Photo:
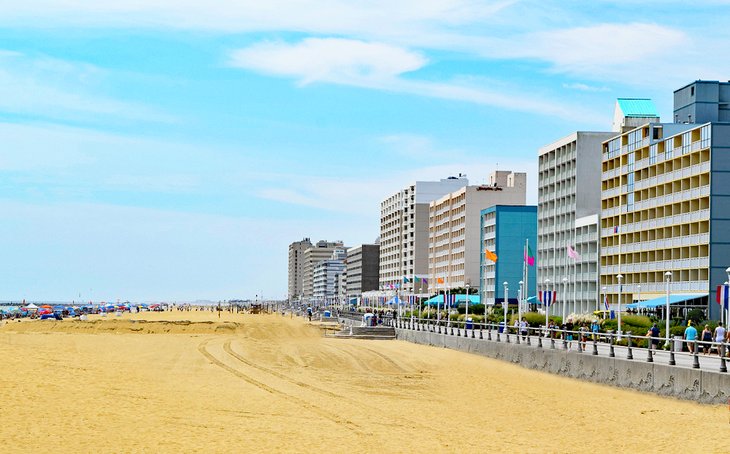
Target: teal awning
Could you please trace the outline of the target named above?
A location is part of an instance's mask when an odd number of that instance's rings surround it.
[[[436,295],[425,302],[426,305],[435,306],[439,305],[444,306],[444,295]],[[469,295],[469,304],[472,305],[480,304],[480,295]],[[460,295],[456,295],[456,304],[463,304],[466,300],[467,295],[463,294],[458,294]]]
[[[660,297],[649,300],[632,303],[625,305],[626,309],[636,309],[647,308],[652,309],[657,307],[666,305],[666,296]],[[683,303],[697,299],[703,298],[709,295],[705,293],[703,294],[674,294],[670,295],[670,304],[676,304]]]

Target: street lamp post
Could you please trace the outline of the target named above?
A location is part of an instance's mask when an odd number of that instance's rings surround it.
[[[563,285],[563,294],[562,298],[563,302],[562,307],[562,315],[563,323],[565,323],[566,315],[567,303],[567,287],[568,279],[569,278],[565,277],[562,279]]]
[[[665,333],[666,337],[666,346],[671,348],[670,343],[670,285],[672,277],[672,272],[668,270],[665,274],[666,286],[666,306],[665,311],[666,323],[665,327],[666,331]]]
[[[503,282],[504,290],[504,297],[502,305],[503,305],[504,321],[504,331],[506,337],[508,333],[507,311],[508,305],[508,282],[504,281],[506,282]]]
[[[622,287],[622,283],[623,275],[619,274],[618,273],[617,278],[619,286],[618,298],[617,321],[617,337],[620,341],[622,332],[621,327],[621,313]]]
[[[468,318],[469,312],[468,313],[469,307],[469,297],[470,285],[471,284],[467,283],[465,285],[466,291],[465,312],[465,328],[464,332],[466,337],[466,323],[468,322]]]

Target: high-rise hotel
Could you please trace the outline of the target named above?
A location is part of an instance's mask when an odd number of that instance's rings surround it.
[[[668,285],[673,303],[694,307],[709,308],[711,318],[719,319],[719,306],[708,301],[714,301],[715,286],[727,280],[725,270],[730,264],[730,83],[696,81],[674,92],[674,123],[651,122],[627,131],[614,138],[603,142],[601,184],[601,283],[611,304],[625,303],[664,297]]]
[[[556,290],[558,305],[553,305],[553,309],[562,312],[562,305],[567,303],[567,312],[583,312],[594,309],[598,301],[598,218],[601,197],[599,184],[601,168],[601,143],[617,133],[611,132],[576,132],[539,149],[538,178],[537,237],[537,286],[539,290]],[[568,246],[576,251],[581,259],[568,257]]]
[[[480,257],[484,254],[480,247],[480,214],[482,210],[498,204],[513,205],[524,205],[526,200],[526,172],[496,171],[490,175],[489,184],[483,185],[465,186],[429,203],[429,291],[433,293],[438,289],[463,288],[469,284],[476,295],[480,282]],[[436,278],[443,278],[444,284],[438,284]]]
[[[379,267],[380,287],[396,286],[408,292],[413,292],[415,287],[411,279],[416,276],[426,277],[428,271],[429,203],[445,195],[468,185],[468,178],[461,176],[451,177],[437,181],[418,181],[392,195],[381,202],[380,229],[380,262]],[[410,282],[404,283],[404,276]]]

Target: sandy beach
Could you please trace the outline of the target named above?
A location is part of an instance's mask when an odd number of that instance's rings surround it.
[[[97,315],[89,321],[43,321],[5,322],[0,328],[2,363],[0,370],[0,438],[3,452],[490,452],[510,450],[516,452],[633,452],[690,449],[705,452],[727,452],[730,412],[727,406],[709,406],[572,380],[465,353],[395,341],[346,340],[324,337],[321,327],[290,316],[216,313],[195,311],[133,314],[101,320]]]

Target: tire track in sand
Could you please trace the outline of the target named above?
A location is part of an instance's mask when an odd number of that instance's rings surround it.
[[[377,412],[381,410],[377,407],[358,400],[323,389],[311,384],[290,377],[276,371],[260,365],[249,360],[233,350],[231,346],[231,339],[224,343],[223,350],[235,359],[246,365],[274,376],[280,379],[301,387],[307,390],[319,393],[328,397],[343,401],[345,401],[363,408],[367,408]],[[419,427],[425,429],[430,429],[430,426],[424,425],[420,422],[399,416],[389,419],[392,421],[400,421],[401,425],[411,427]],[[351,352],[338,348],[332,347],[333,350],[339,351],[347,354],[359,361],[359,359]]]
[[[283,398],[287,401],[292,402],[332,422],[360,435],[365,435],[359,430],[360,426],[350,421],[334,416],[329,412],[298,397],[285,393],[251,377],[236,369],[227,365],[218,359],[208,351],[206,347],[210,339],[202,341],[198,346],[198,349],[201,354],[215,365],[227,371],[246,382],[256,387],[269,393]]]

